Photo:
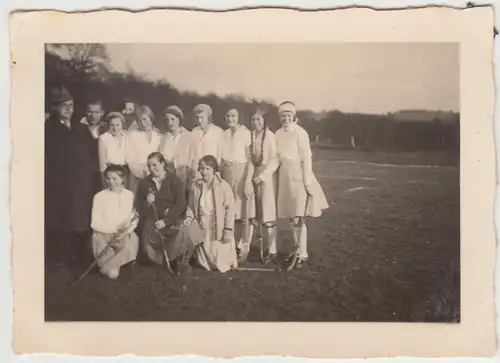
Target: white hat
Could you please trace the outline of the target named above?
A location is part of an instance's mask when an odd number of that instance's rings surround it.
[[[286,101],[287,102],[283,102],[279,107],[279,113],[290,112],[294,114],[296,114],[296,110],[295,106],[292,102]]]

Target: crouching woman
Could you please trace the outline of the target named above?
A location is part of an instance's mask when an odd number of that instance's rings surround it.
[[[188,226],[194,223],[198,223],[202,230],[204,239],[201,247],[195,250],[195,258],[198,264],[207,270],[217,270],[223,273],[237,266],[237,256],[234,236],[235,208],[235,200],[231,187],[219,176],[217,160],[211,154],[200,158],[198,167],[201,177],[194,181],[190,189],[188,206],[184,225]]]
[[[91,226],[93,231],[92,244],[92,249],[98,265],[102,274],[112,279],[116,279],[119,275],[120,271],[120,267],[135,260],[138,252],[139,244],[138,236],[133,232],[137,226],[138,219],[134,209],[134,197],[132,192],[124,187],[125,177],[125,171],[122,166],[110,165],[104,170],[104,176],[107,188],[96,194],[93,199],[92,216]]]
[[[187,204],[184,185],[173,169],[167,168],[164,156],[159,152],[153,152],[148,156],[147,163],[150,174],[139,182],[136,197],[136,207],[140,214],[140,223],[139,227],[141,238],[141,245],[146,255],[151,262],[161,265],[165,264],[165,256],[174,266],[177,273],[183,275],[192,271],[189,262],[197,245],[203,242],[203,236],[200,228],[196,222],[184,227],[184,218]]]

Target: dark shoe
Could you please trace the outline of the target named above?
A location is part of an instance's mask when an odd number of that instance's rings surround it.
[[[308,258],[300,258],[300,256],[297,260],[295,267],[296,268],[300,268],[307,264],[308,262]]]
[[[277,258],[277,253],[271,253],[266,256],[268,257],[265,257],[265,264],[274,263],[276,262]]]
[[[192,271],[192,267],[186,262],[179,262],[177,265],[177,274],[181,276],[185,276],[189,275]]]

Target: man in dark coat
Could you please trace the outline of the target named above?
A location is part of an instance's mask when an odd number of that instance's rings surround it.
[[[56,87],[51,90],[51,116],[46,120],[45,127],[45,233],[46,259],[67,263],[84,262],[85,250],[88,245],[90,234],[91,215],[93,196],[100,190],[100,179],[97,146],[97,141],[92,130],[95,126],[94,120],[90,120],[88,124],[71,121],[73,113],[73,99],[67,90],[63,87]]]
[[[71,186],[70,179],[71,173],[70,168],[71,162],[70,157],[71,135],[71,119],[73,114],[74,100],[65,87],[53,87],[50,91],[50,115],[45,122],[45,202],[45,250],[46,260],[54,260],[61,263],[66,260],[69,251],[68,247],[70,227],[69,223],[70,197]]]

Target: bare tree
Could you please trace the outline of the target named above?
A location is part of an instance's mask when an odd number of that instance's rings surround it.
[[[68,72],[75,81],[85,81],[98,79],[101,80],[105,80],[109,72],[108,69],[108,56],[105,45],[94,43],[75,43],[71,44],[61,43],[51,44],[46,45],[46,51],[57,55],[64,61],[63,65],[64,71]]]

